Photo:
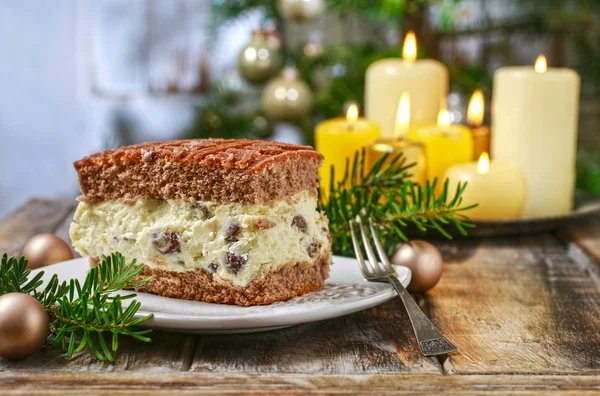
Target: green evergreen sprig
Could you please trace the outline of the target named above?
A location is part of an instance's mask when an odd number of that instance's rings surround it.
[[[452,235],[448,231],[448,226],[454,226],[461,234],[466,235],[467,229],[474,226],[462,212],[476,205],[462,207],[462,194],[466,187],[466,183],[459,183],[457,189],[451,194],[446,179],[440,193],[436,193],[437,180],[429,181],[423,187],[408,180],[413,164],[406,164],[406,159],[401,155],[391,158],[387,154],[381,158],[367,171],[365,162],[365,150],[356,153],[352,163],[347,160],[343,178],[339,182],[335,182],[335,170],[332,166],[329,194],[319,193],[319,209],[328,216],[331,237],[336,242],[332,245],[334,254],[352,256],[353,251],[348,222],[358,216],[371,219],[378,224],[380,235],[390,255],[400,243],[408,239],[403,229],[411,225],[421,231],[436,230],[447,238],[452,239]]]
[[[4,254],[0,264],[0,295],[13,292],[21,292],[31,295],[39,301],[47,311],[50,318],[52,334],[54,338],[53,345],[60,345],[68,357],[88,347],[99,360],[115,361],[113,353],[118,349],[119,336],[129,336],[145,342],[152,341],[147,335],[152,331],[148,329],[139,329],[139,325],[152,317],[152,314],[138,318],[134,318],[141,304],[134,300],[136,294],[121,295],[115,293],[121,289],[140,287],[152,278],[139,279],[144,266],[137,264],[135,259],[129,265],[120,253],[116,252],[106,258],[88,272],[83,285],[76,279],[60,283],[55,273],[42,291],[37,290],[42,284],[43,271],[36,273],[30,281],[31,270],[26,269],[27,261],[24,257],[17,259]],[[112,336],[109,346],[104,337],[108,334]],[[131,300],[128,307],[123,309],[124,300]]]

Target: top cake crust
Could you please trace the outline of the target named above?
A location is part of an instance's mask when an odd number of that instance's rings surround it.
[[[100,152],[74,162],[82,192],[81,201],[92,202],[111,200],[130,202],[144,198],[197,200],[219,202],[263,203],[307,190],[316,192],[318,181],[317,171],[323,160],[323,156],[311,147],[269,141],[234,139],[194,139],[146,143]]]

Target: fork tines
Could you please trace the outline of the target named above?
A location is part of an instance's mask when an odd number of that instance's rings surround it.
[[[386,254],[383,246],[377,235],[374,225],[371,218],[369,218],[369,225],[371,236],[378,254],[379,260],[376,256],[364,226],[360,217],[357,216],[355,221],[359,226],[363,244],[368,258],[368,265],[363,256],[361,246],[357,239],[353,224],[354,222],[350,220],[350,226],[351,236],[357,259],[364,276],[368,279],[374,279],[383,278],[395,274],[395,272]]]

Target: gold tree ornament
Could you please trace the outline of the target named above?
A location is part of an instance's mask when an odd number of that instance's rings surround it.
[[[319,16],[322,15],[326,7],[325,0],[279,0],[279,12],[288,20],[300,23],[307,22],[313,20]]]
[[[443,271],[443,259],[438,249],[433,245],[427,242],[419,240],[415,240],[410,242],[401,244],[391,258],[392,265],[401,265],[410,268],[412,272],[412,280],[408,287],[410,291],[424,292],[434,287],[440,281]]]
[[[36,269],[48,265],[68,260],[73,258],[73,254],[70,246],[61,238],[53,234],[40,234],[33,237],[27,241],[22,251],[22,255],[28,259],[28,269]]]
[[[280,70],[282,61],[280,51],[270,46],[263,31],[259,29],[253,32],[251,40],[247,46],[243,48],[238,57],[237,63],[240,74],[248,81],[255,84],[263,83],[275,75]]]
[[[281,75],[270,81],[263,90],[261,103],[263,111],[268,118],[272,120],[283,121],[297,121],[302,119],[309,114],[312,104],[312,93],[310,88],[307,83],[299,79],[299,74],[296,68],[288,67],[282,71]]]
[[[22,293],[10,293],[0,296],[0,357],[13,360],[23,359],[31,355],[43,347],[50,332],[48,315],[45,309],[39,301],[32,296]]]
[[[320,34],[316,32],[312,32],[309,36],[308,40],[305,43],[303,47],[303,53],[305,57],[313,61],[317,61],[323,58],[324,52],[324,48],[322,39]]]

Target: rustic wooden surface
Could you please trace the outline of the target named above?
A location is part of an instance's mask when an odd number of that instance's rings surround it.
[[[459,352],[439,358],[424,358],[417,350],[407,317],[400,302],[394,300],[377,307],[340,318],[264,333],[240,335],[187,335],[155,331],[152,344],[124,340],[113,364],[99,362],[85,351],[68,360],[55,349],[46,348],[28,359],[12,362],[0,359],[0,393],[53,394],[99,394],[119,395],[248,393],[257,394],[341,394],[387,394],[477,394],[485,391],[494,394],[598,394],[600,390],[600,217],[590,217],[552,233],[471,241],[437,242],[445,258],[445,271],[441,283],[426,295],[418,297],[420,304],[447,337],[459,347]],[[32,200],[0,223],[0,252],[18,253],[27,239],[37,233],[53,232],[65,239],[75,202],[62,200]]]

